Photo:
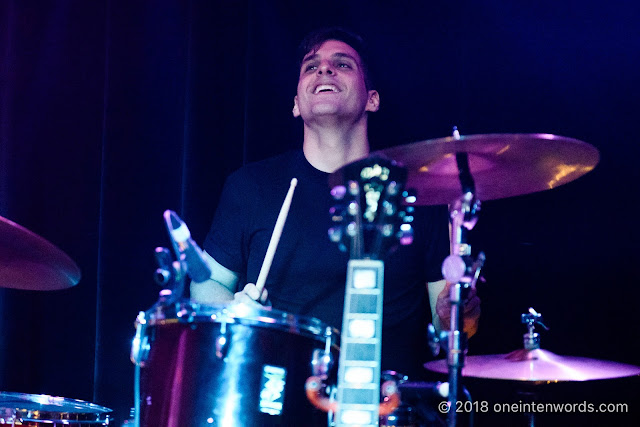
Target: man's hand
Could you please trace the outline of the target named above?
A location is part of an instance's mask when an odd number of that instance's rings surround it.
[[[245,285],[244,290],[234,293],[234,303],[244,303],[254,307],[263,307],[263,305],[267,304],[268,294],[267,289],[263,288],[262,292],[259,291],[255,284],[251,283]]]
[[[464,303],[464,331],[469,338],[477,332],[479,319],[481,313],[480,304],[481,301],[477,295],[475,288],[471,288],[468,297]],[[450,329],[450,319],[451,313],[449,292],[450,292],[451,283],[447,283],[438,296],[436,304],[436,312],[440,319],[442,328],[446,330]]]

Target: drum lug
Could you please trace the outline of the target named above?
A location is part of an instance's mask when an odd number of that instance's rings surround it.
[[[313,351],[311,365],[312,371],[312,375],[320,378],[324,380],[328,378],[329,373],[334,365],[334,359],[331,350],[333,335],[331,328],[329,326],[325,331],[325,349],[316,349]]]
[[[130,358],[133,363],[143,368],[148,357],[150,346],[146,333],[145,333],[147,324],[145,314],[146,313],[141,311],[136,319],[136,333],[132,343],[131,353]]]
[[[228,343],[226,323],[221,323],[220,334],[215,340],[216,352],[216,356],[220,359],[224,359],[226,356],[228,348]]]

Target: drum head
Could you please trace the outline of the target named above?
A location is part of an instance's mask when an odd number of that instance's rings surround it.
[[[149,326],[176,323],[229,323],[270,328],[310,337],[324,342],[327,336],[332,336],[332,345],[338,348],[340,335],[339,331],[316,318],[291,314],[286,312],[274,309],[253,307],[245,304],[230,304],[208,305],[193,303],[188,300],[183,302],[166,306],[161,305],[153,308],[146,313],[146,321]]]

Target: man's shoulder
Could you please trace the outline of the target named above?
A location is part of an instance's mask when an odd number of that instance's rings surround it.
[[[303,157],[302,150],[293,150],[254,162],[248,163],[237,170],[230,176],[237,178],[242,178],[261,181],[268,178],[272,179],[281,176],[288,176],[292,168],[295,168]]]

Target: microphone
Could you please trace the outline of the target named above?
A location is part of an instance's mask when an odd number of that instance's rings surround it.
[[[202,251],[192,238],[189,230],[187,226],[176,213],[170,210],[165,210],[164,215],[167,228],[179,261],[186,265],[187,274],[196,282],[202,282],[210,278],[211,271],[203,256]]]

